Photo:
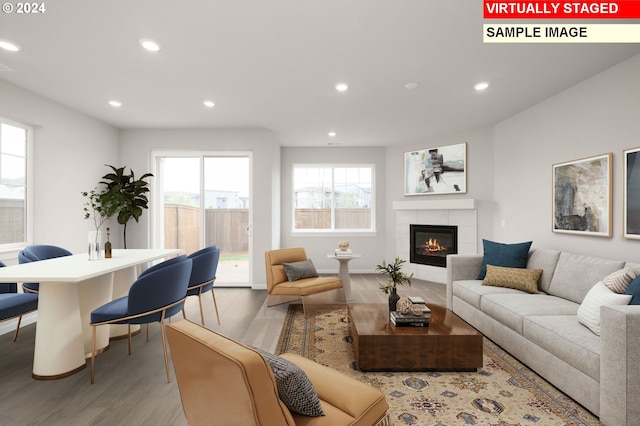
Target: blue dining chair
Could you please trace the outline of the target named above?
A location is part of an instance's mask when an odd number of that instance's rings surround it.
[[[94,384],[95,363],[96,330],[98,326],[110,324],[128,324],[128,345],[129,355],[131,355],[131,324],[149,324],[153,322],[160,322],[167,381],[171,382],[168,360],[164,320],[180,312],[185,300],[192,267],[192,260],[183,255],[158,264],[144,271],[131,286],[128,295],[104,304],[90,313],[90,324],[93,328],[92,337],[91,370],[91,384]]]
[[[220,255],[220,249],[215,246],[211,246],[192,253],[189,257],[193,261],[193,265],[189,285],[187,292],[187,296],[198,296],[202,326],[205,326],[201,294],[211,291],[213,302],[217,317],[218,325],[220,325],[220,319],[214,292],[213,287],[216,277],[216,273]],[[186,314],[183,306],[182,313],[186,320]]]
[[[156,271],[171,265],[187,259],[187,256],[183,254],[156,264],[144,270],[138,277],[139,278]],[[146,323],[146,341],[149,342],[150,327],[150,323]],[[129,348],[130,352],[132,350]]]
[[[16,341],[19,332],[22,316],[30,312],[37,310],[38,302],[38,295],[31,293],[17,293],[17,283],[0,283],[0,322],[16,318],[18,319],[13,341]],[[0,262],[0,267],[5,267],[6,265],[2,262]]]
[[[72,253],[64,248],[52,245],[32,245],[24,248],[18,255],[18,260],[20,264],[34,262],[49,259],[72,255]],[[24,292],[35,293],[39,293],[39,283],[23,283],[22,285]]]

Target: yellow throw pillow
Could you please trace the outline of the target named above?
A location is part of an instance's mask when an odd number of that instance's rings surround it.
[[[538,293],[538,281],[543,271],[544,270],[538,269],[514,268],[494,266],[495,265],[487,265],[487,273],[481,285],[504,287],[521,290],[530,293]]]

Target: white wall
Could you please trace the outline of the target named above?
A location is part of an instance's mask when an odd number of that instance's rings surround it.
[[[478,226],[478,240],[479,244],[478,253],[482,252],[481,244],[482,238],[490,239],[493,234],[493,215],[496,207],[493,198],[494,165],[493,160],[493,132],[491,128],[470,130],[419,141],[409,144],[388,147],[386,151],[387,177],[385,189],[386,197],[386,235],[391,236],[396,235],[395,213],[392,209],[392,201],[439,200],[462,198],[473,198],[476,202]],[[403,187],[404,175],[403,165],[404,157],[404,152],[456,144],[467,142],[467,194],[429,195],[405,196]],[[392,259],[397,255],[395,243],[390,240],[385,255],[386,259]]]
[[[92,224],[82,218],[84,201],[79,192],[91,189],[108,170],[103,164],[125,165],[140,173],[149,170],[149,153],[153,149],[249,150],[254,152],[253,201],[257,213],[254,218],[253,279],[256,284],[265,283],[263,251],[278,247],[305,246],[322,270],[337,270],[337,263],[325,257],[342,237],[335,235],[320,237],[293,237],[290,232],[291,216],[290,180],[291,164],[298,161],[345,162],[371,162],[377,165],[377,235],[373,237],[349,237],[354,250],[362,252],[363,257],[349,266],[355,271],[370,271],[383,259],[395,257],[393,201],[404,200],[452,198],[474,198],[478,207],[479,242],[484,238],[505,242],[534,240],[534,246],[556,248],[573,252],[640,261],[640,241],[622,239],[622,150],[640,145],[640,54],[493,127],[458,132],[385,148],[281,148],[271,131],[258,129],[220,130],[118,130],[61,104],[0,80],[0,116],[34,126],[35,130],[34,221],[34,243],[49,243],[64,246],[75,252],[86,252],[86,234]],[[587,157],[613,151],[613,238],[604,238],[557,234],[551,231],[551,164]],[[403,153],[412,150],[461,143],[468,142],[467,194],[404,197],[403,192]],[[148,239],[148,217],[146,213],[139,224],[129,224],[129,243],[131,247],[146,247]],[[121,246],[121,226],[112,224],[115,247]],[[5,254],[4,259],[11,264],[13,254]]]
[[[62,246],[75,253],[87,252],[87,232],[93,228],[93,221],[85,220],[83,210],[85,199],[80,194],[95,187],[107,170],[103,164],[116,162],[118,157],[118,130],[112,127],[51,100],[0,80],[0,116],[34,127],[34,173],[32,185],[34,190],[33,244],[52,244]],[[5,253],[7,264],[17,263],[16,253]]]
[[[575,86],[495,126],[495,177],[493,197],[496,207],[493,223],[496,241],[513,242],[533,240],[534,246],[560,249],[576,253],[640,262],[640,241],[626,240],[622,237],[623,203],[622,199],[623,177],[622,150],[640,145],[640,54]],[[606,238],[552,233],[552,165],[601,154],[613,152],[613,238]],[[504,229],[500,226],[503,219],[506,225]]]
[[[319,271],[338,273],[338,261],[325,257],[337,247],[339,239],[349,239],[351,251],[362,255],[360,259],[350,261],[349,266],[351,272],[373,272],[376,265],[383,261],[385,253],[385,247],[388,243],[385,224],[385,220],[387,200],[385,196],[386,179],[385,149],[370,147],[354,148],[340,147],[302,148],[287,147],[282,149],[282,168],[281,233],[282,247],[304,247],[307,254]],[[296,163],[355,164],[375,164],[376,206],[376,225],[377,231],[375,235],[363,235],[339,233],[316,235],[296,235],[291,232],[293,220],[292,167]]]
[[[153,150],[247,151],[253,152],[252,199],[254,212],[253,221],[252,274],[252,285],[257,286],[266,285],[264,258],[264,252],[272,248],[277,241],[273,234],[279,232],[278,218],[273,216],[279,209],[273,204],[279,204],[278,180],[280,165],[280,149],[276,139],[271,131],[261,129],[215,130],[161,129],[151,130],[138,129],[120,131],[120,165],[133,169],[137,177],[151,169],[150,154]],[[149,215],[143,215],[137,224],[134,220],[127,225],[127,246],[131,248],[147,247],[149,243]]]

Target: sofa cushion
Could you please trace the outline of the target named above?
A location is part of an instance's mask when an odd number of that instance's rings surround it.
[[[524,337],[538,346],[568,363],[599,382],[600,370],[600,338],[578,323],[577,315],[551,315],[537,316],[533,315],[525,317],[524,324]]]
[[[630,283],[625,292],[626,295],[631,295],[632,297],[629,303],[631,305],[640,305],[640,276],[637,277]]]
[[[288,281],[293,282],[304,278],[308,278],[317,277],[318,275],[314,265],[310,259],[306,259],[308,260],[286,263],[281,263],[284,269],[287,276]]]
[[[614,292],[619,294],[623,294],[630,283],[636,276],[636,274],[632,268],[626,265],[623,269],[616,271],[610,274],[606,277],[601,280],[608,288]]]
[[[525,268],[527,264],[529,250],[532,243],[532,241],[514,244],[507,244],[499,243],[483,239],[483,259],[482,268],[477,279],[484,279],[486,272],[486,265],[491,265],[516,268]]]
[[[611,273],[623,268],[624,262],[585,256],[562,252],[559,257],[555,271],[549,287],[548,293],[554,295],[573,301],[577,303],[581,303],[587,293],[595,284]]]
[[[486,265],[487,271],[484,279],[482,285],[494,286],[511,288],[521,290],[530,293],[538,293],[538,281],[543,271],[539,269],[513,268],[502,267],[491,265]]]
[[[487,286],[483,286],[481,280],[462,280],[453,282],[453,295],[459,298],[480,311],[481,298],[485,295],[492,294],[521,294],[521,291],[503,287]]]
[[[608,305],[627,305],[633,296],[630,295],[618,294],[609,289],[601,280],[588,292],[577,312],[578,321],[590,329],[594,333],[599,336],[600,334],[600,307]]]
[[[293,412],[313,417],[324,416],[318,395],[313,385],[303,370],[290,361],[276,355],[254,347],[253,349],[260,353],[268,362],[273,372],[276,382],[279,399]]]
[[[481,302],[481,311],[520,334],[523,334],[523,324],[525,317],[532,315],[575,315],[579,305],[568,300],[540,293],[536,294],[530,294],[522,292],[515,294],[495,294],[483,296]]]
[[[534,249],[529,252],[529,256],[526,267],[530,269],[542,269],[543,272],[538,283],[539,289],[548,293],[549,286],[552,278],[560,255],[560,251],[548,249]]]

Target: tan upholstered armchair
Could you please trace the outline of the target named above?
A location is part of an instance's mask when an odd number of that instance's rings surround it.
[[[305,303],[305,297],[314,294],[332,291],[337,294],[337,298],[342,302],[346,301],[342,284],[342,280],[337,277],[319,277],[319,276],[304,278],[294,281],[289,281],[283,265],[285,263],[291,263],[304,261],[308,259],[304,248],[288,248],[284,249],[272,250],[265,252],[266,276],[267,281],[268,299],[268,306],[289,302],[301,299]]]
[[[324,415],[320,417],[311,417],[291,412],[279,398],[274,374],[266,358],[257,351],[191,321],[183,320],[167,325],[167,334],[185,416],[190,425],[237,425],[248,426],[255,425],[272,426],[287,425],[332,426],[350,425],[354,426],[389,425],[388,407],[384,394],[378,389],[347,376],[335,370],[294,354],[285,354],[281,357],[292,362],[305,372],[317,392]]]

